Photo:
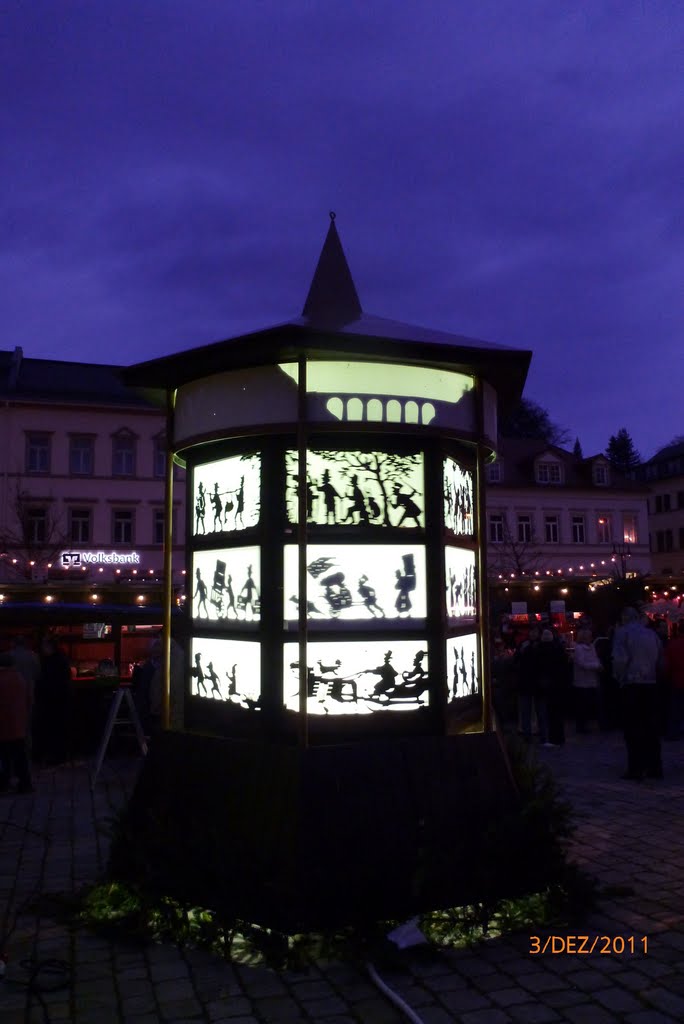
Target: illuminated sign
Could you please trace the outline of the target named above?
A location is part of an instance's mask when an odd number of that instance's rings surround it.
[[[59,558],[62,568],[79,567],[85,564],[112,564],[121,565],[126,564],[139,565],[141,560],[139,553],[135,552],[124,553],[115,551],[62,551]]]

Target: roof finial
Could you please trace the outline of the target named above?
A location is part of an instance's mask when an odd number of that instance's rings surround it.
[[[334,222],[336,218],[336,214],[335,211],[330,211],[329,214],[331,222]]]

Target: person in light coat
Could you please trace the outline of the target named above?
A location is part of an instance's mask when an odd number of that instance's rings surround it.
[[[602,665],[592,641],[591,631],[586,628],[578,629],[573,658],[573,682],[576,728],[578,734],[588,733],[588,722],[598,719],[599,688]]]

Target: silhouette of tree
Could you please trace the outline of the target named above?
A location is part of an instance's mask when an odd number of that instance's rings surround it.
[[[611,435],[605,454],[615,469],[624,473],[640,464],[641,458],[627,430],[623,426],[616,435]]]
[[[503,532],[503,542],[488,545],[489,576],[497,575],[510,576],[513,572],[517,577],[524,576],[533,576],[536,571],[541,569],[543,559],[533,532],[528,540],[520,540],[510,528],[504,517]]]
[[[581,445],[578,437],[577,437],[574,444],[573,449],[573,456],[579,460],[583,459],[583,454]]]
[[[570,434],[566,428],[560,426],[552,421],[547,410],[530,399],[522,398],[502,420],[499,425],[499,433],[504,437],[518,439],[529,439],[542,440],[548,443],[562,447],[566,446],[569,442]]]

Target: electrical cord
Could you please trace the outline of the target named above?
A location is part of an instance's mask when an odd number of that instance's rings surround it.
[[[370,978],[376,986],[406,1017],[413,1024],[424,1024],[423,1020],[401,997],[397,992],[393,989],[381,978],[373,964],[369,961],[366,961],[365,966]]]

